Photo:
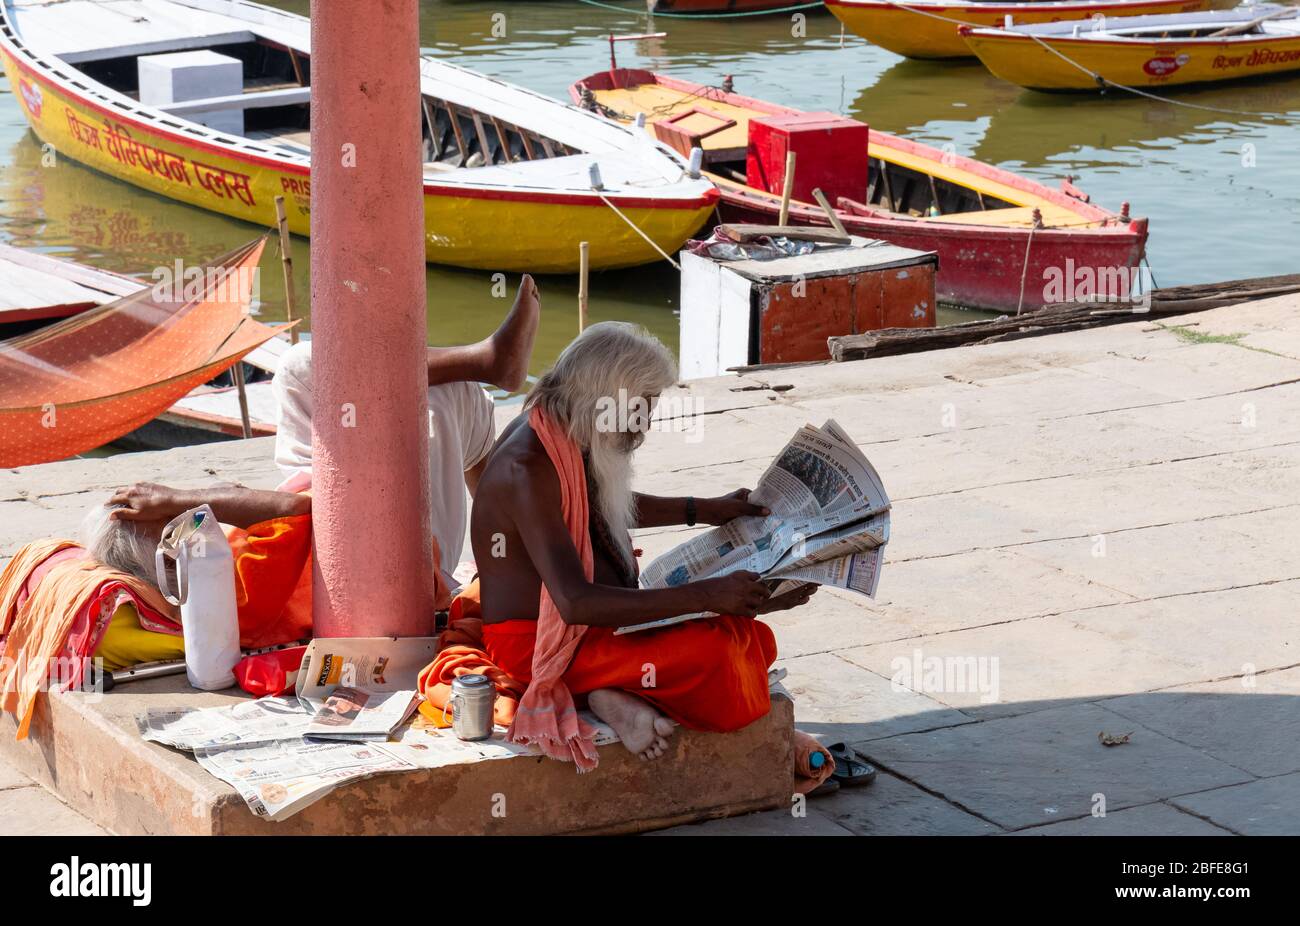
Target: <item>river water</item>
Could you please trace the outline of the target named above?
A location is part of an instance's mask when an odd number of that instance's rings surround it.
[[[1150,217],[1149,256],[1157,284],[1164,286],[1296,271],[1300,243],[1300,77],[1177,93],[1179,102],[1239,111],[1293,113],[1295,121],[1231,115],[1125,96],[1057,96],[1024,91],[990,76],[978,63],[909,62],[841,31],[837,20],[821,11],[798,21],[787,15],[717,20],[648,19],[641,0],[622,0],[623,13],[565,0],[422,1],[422,41],[430,53],[565,100],[570,82],[608,66],[608,33],[666,32],[665,37],[617,43],[619,64],[650,68],[712,85],[731,73],[738,92],[803,108],[841,112],[893,132],[1022,172],[1052,186],[1068,173],[1097,202],[1114,209],[1129,200],[1134,214]],[[0,239],[124,272],[149,273],[155,266],[206,259],[256,235],[255,227],[152,195],[59,158],[57,169],[42,168],[40,149],[11,93],[0,84]],[[594,274],[590,318],[641,322],[675,348],[678,275],[664,265]],[[492,294],[491,273],[428,268],[430,342],[440,344],[466,343],[491,333],[507,306]],[[576,279],[542,278],[543,318],[532,373],[540,373],[576,330]],[[283,290],[275,250],[269,249],[261,286],[267,318],[283,318]],[[308,293],[308,241],[295,238],[296,288],[303,301]],[[272,4],[306,14],[309,0],[272,0]],[[951,310],[941,313],[941,323],[973,317]]]

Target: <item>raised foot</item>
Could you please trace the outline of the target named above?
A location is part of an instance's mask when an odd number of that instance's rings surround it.
[[[508,392],[514,392],[521,388],[526,380],[529,362],[539,322],[540,300],[537,287],[532,277],[526,274],[522,277],[516,300],[510,312],[497,331],[484,342],[489,354],[490,383]]]
[[[658,759],[668,750],[668,740],[675,728],[675,724],[661,714],[650,704],[637,696],[615,689],[602,689],[593,692],[588,696],[589,705],[595,714],[614,729],[627,749],[644,760]]]

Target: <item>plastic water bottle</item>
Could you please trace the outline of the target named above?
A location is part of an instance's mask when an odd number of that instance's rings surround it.
[[[177,516],[166,527],[156,552],[156,568],[159,587],[167,601],[180,606],[187,675],[190,685],[202,690],[221,690],[235,685],[234,668],[241,657],[232,552],[218,521],[209,506],[205,504]],[[169,590],[168,560],[175,567],[176,595]]]

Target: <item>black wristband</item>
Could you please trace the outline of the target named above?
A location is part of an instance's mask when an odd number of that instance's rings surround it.
[[[685,522],[687,526],[695,526],[697,519],[697,514],[696,501],[694,497],[687,497],[685,509],[686,511],[686,520]]]

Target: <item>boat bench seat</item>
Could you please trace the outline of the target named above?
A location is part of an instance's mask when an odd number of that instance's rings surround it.
[[[292,87],[223,96],[210,97],[163,104],[155,104],[157,108],[173,114],[184,115],[225,110],[274,107],[309,103],[311,91],[309,85]]]
[[[1008,207],[944,215],[926,219],[933,222],[1027,228],[1033,225],[1033,206],[1024,207]],[[1087,227],[1097,225],[1096,221],[1080,216],[1075,213],[1056,205],[1044,202],[1038,207],[1045,227]]]

